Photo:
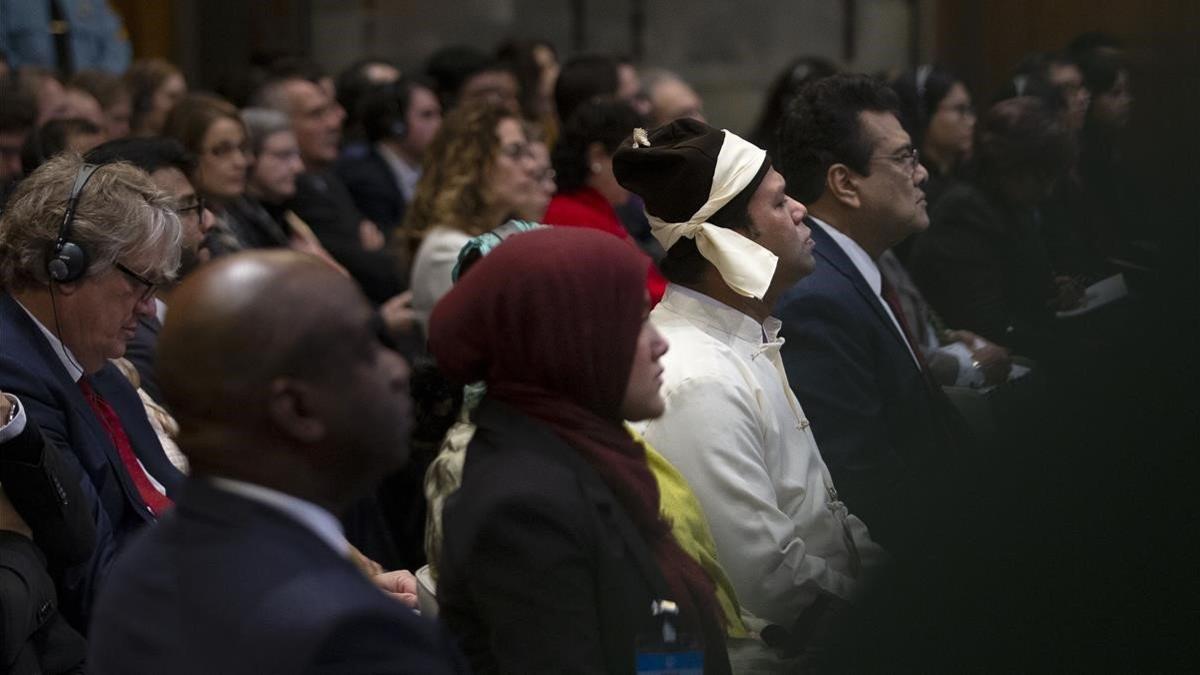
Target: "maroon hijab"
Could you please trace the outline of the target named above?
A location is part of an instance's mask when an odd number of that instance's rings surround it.
[[[602,232],[576,228],[552,228],[515,235],[477,263],[435,307],[430,319],[429,348],[445,375],[461,382],[486,381],[489,396],[503,401],[548,426],[582,456],[601,476],[641,532],[692,630],[703,638],[709,658],[724,660],[722,617],[714,596],[714,584],[700,565],[680,548],[660,515],[659,491],[642,450],[624,429],[620,411],[643,320],[647,268],[643,255],[620,240]]]

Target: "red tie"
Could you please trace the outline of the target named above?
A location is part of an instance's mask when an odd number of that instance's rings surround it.
[[[96,393],[86,378],[81,378],[78,383],[84,396],[104,427],[117,451],[127,472],[143,501],[155,517],[161,516],[168,507],[172,506],[173,502],[153,486],[145,470],[140,464],[133,450],[128,437],[114,409]]]
[[[881,276],[881,295],[892,311],[901,329],[902,334],[907,342],[923,373],[928,370],[922,353],[910,332],[904,311],[897,292],[885,276]]]

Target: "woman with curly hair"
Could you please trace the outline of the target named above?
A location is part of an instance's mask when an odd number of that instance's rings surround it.
[[[513,217],[531,220],[541,219],[547,204],[547,195],[539,188],[535,160],[519,117],[508,109],[494,104],[482,104],[457,109],[447,117],[426,153],[422,175],[406,220],[406,229],[422,239],[414,260],[412,275],[413,308],[423,325],[435,303],[452,287],[451,272],[460,250],[471,238],[493,229]]]

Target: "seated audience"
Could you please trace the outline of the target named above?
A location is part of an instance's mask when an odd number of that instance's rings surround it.
[[[393,83],[401,79],[401,71],[387,60],[369,57],[354,62],[339,73],[334,82],[337,102],[346,112],[343,135],[349,146],[361,140],[363,135],[361,105],[366,95],[379,86]]]
[[[520,234],[474,265],[436,309],[430,323],[430,350],[445,373],[459,383],[484,380],[489,391],[474,415],[477,427],[467,453],[462,485],[447,505],[439,594],[440,616],[460,634],[471,664],[480,672],[634,672],[639,654],[663,648],[665,620],[682,633],[679,645],[704,654],[704,672],[728,672],[722,613],[708,572],[684,551],[660,516],[660,495],[644,450],[626,431],[621,419],[645,419],[662,413],[659,360],[668,346],[647,319],[649,305],[644,286],[644,258],[627,246],[600,233],[554,229]],[[675,617],[656,616],[652,608],[666,599],[679,609]]]
[[[24,95],[36,101],[37,113],[37,127],[51,120],[64,118],[70,115],[63,85],[54,72],[46,68],[26,65],[18,69],[16,73],[15,82]]]
[[[784,181],[760,149],[732,134],[686,118],[646,134],[640,130],[612,156],[614,172],[621,185],[643,198],[656,235],[668,252],[661,267],[670,284],[650,319],[673,345],[664,360],[666,414],[642,424],[641,434],[684,475],[705,508],[720,560],[745,607],[762,618],[795,631],[790,642],[799,645],[816,637],[804,628],[830,619],[827,610],[849,598],[883,555],[861,522],[840,502],[805,415],[790,389],[779,354],[779,321],[769,314],[781,294],[814,267],[803,206],[785,196]]]
[[[1071,133],[1038,98],[1020,97],[998,102],[981,120],[972,182],[953,185],[932,213],[930,228],[915,245],[909,263],[913,277],[935,309],[950,325],[965,328],[988,340],[1041,361],[1052,360],[1070,347],[1062,342],[1053,312],[1078,306],[1080,298],[1072,279],[1056,276],[1036,219],[1037,208],[1070,166],[1075,151]]]
[[[337,158],[344,113],[333,98],[315,83],[296,74],[267,82],[254,96],[254,105],[278,111],[288,115],[299,145],[305,173],[296,178],[296,194],[287,206],[309,226],[332,256],[349,271],[373,302],[384,303],[405,290],[407,283],[407,267],[404,261],[385,248],[386,240],[378,225],[362,216],[345,186],[331,169]]]
[[[461,107],[448,115],[428,150],[427,171],[422,175],[405,224],[405,228],[423,237],[412,265],[412,302],[419,321],[425,322],[433,307],[452,285],[451,272],[459,252],[471,237],[481,234],[516,216],[542,215],[548,203],[535,175],[536,168],[526,135],[518,117],[502,105],[485,105]]]
[[[0,208],[3,208],[7,196],[24,174],[22,166],[21,152],[28,139],[36,129],[37,108],[33,98],[26,95],[16,86],[0,81]]]
[[[564,124],[562,135],[554,149],[553,156],[558,192],[550,202],[543,220],[546,224],[591,228],[606,232],[636,246],[634,241],[620,221],[615,208],[625,205],[630,200],[630,193],[617,182],[612,172],[612,155],[640,122],[638,115],[628,104],[617,101],[595,101],[580,105]],[[648,274],[647,284],[652,304],[656,304],[662,297],[667,282],[647,255]]]
[[[359,210],[390,235],[403,223],[406,206],[412,201],[421,172],[424,154],[441,124],[441,107],[430,85],[420,80],[400,80],[368,91],[358,104],[360,123],[367,145],[355,154],[344,153],[333,169],[346,186]]]
[[[416,581],[404,571],[367,578],[354,564],[336,516],[405,459],[409,408],[406,363],[378,340],[369,303],[349,280],[315,259],[292,252],[249,252],[223,258],[188,278],[174,295],[174,308],[160,340],[159,369],[169,401],[185,432],[180,441],[194,467],[175,508],[120,558],[97,609],[106,619],[95,624],[89,647],[90,673],[158,673],[165,670],[231,674],[269,672],[466,673],[449,635],[409,610]],[[404,603],[384,593],[404,594]]]
[[[557,118],[554,106],[554,89],[560,70],[558,53],[550,42],[540,39],[518,39],[504,42],[497,49],[496,55],[498,60],[508,65],[517,78],[519,87],[519,102],[522,116],[541,127],[543,136],[553,144],[557,137]]]
[[[81,486],[96,528],[97,543],[86,563],[63,569],[57,581],[64,614],[77,630],[86,630],[95,592],[102,587],[115,554],[141,529],[156,520],[170,507],[182,477],[163,452],[136,391],[108,359],[122,357],[140,318],[155,313],[154,290],[174,277],[180,261],[181,228],[172,203],[145,173],[127,164],[86,165],[77,157],[63,154],[47,162],[18,186],[0,219],[0,330],[5,345],[0,352],[0,390],[16,395],[29,416],[83,478]]]
[[[22,150],[22,172],[25,176],[30,174],[49,159],[65,151],[81,155],[104,141],[102,129],[91,121],[79,118],[58,118],[46,122],[34,133],[29,136]]]
[[[187,84],[180,70],[172,64],[162,59],[153,58],[135,61],[125,73],[124,78],[131,97],[132,107],[129,123],[131,135],[139,136],[152,136],[161,134],[168,114],[187,92]]]
[[[775,308],[782,325],[782,361],[793,391],[811,421],[821,453],[848,508],[869,524],[873,538],[893,553],[923,557],[952,536],[941,527],[944,511],[941,487],[969,446],[956,413],[933,379],[916,339],[909,332],[897,292],[881,273],[877,261],[886,250],[930,224],[921,187],[927,177],[914,144],[897,119],[898,99],[887,86],[865,75],[835,75],[812,83],[795,98],[779,132],[781,165],[790,196],[807,204],[816,269],[782,294]]]

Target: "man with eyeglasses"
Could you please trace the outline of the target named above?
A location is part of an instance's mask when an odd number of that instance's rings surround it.
[[[181,280],[213,256],[211,237],[217,222],[188,178],[195,167],[195,161],[176,140],[159,137],[140,137],[114,140],[97,147],[87,154],[85,159],[94,164],[104,164],[121,161],[127,162],[146,172],[157,187],[171,197],[181,226],[180,264],[177,276]],[[154,299],[155,313],[139,316],[137,332],[128,343],[125,356],[136,368],[142,389],[160,404],[164,402],[154,369],[157,338],[166,315],[168,296],[172,286],[155,287],[153,280],[143,278],[138,281]]]
[[[63,155],[50,160],[19,184],[0,221],[0,390],[13,395],[28,422],[39,425],[45,438],[60,448],[72,474],[77,476],[96,529],[96,542],[86,562],[70,566],[51,558],[62,614],[81,632],[86,630],[96,588],[102,586],[114,556],[138,530],[157,519],[170,505],[183,476],[166,457],[135,389],[110,360],[123,356],[141,318],[155,314],[154,288],[173,281],[181,256],[181,228],[174,204],[143,171],[124,163],[85,166],[78,157]]]
[[[889,248],[930,225],[922,185],[928,177],[909,136],[897,121],[897,98],[889,88],[864,75],[839,75],[813,82],[799,94],[780,131],[781,166],[791,195],[807,205],[817,261],[816,270],[785,293],[777,306],[785,340],[782,356],[791,386],[809,416],[823,456],[848,507],[866,521],[874,538],[898,556],[926,555],[940,534],[938,491],[955,455],[964,453],[959,420],[932,376],[905,323],[905,317],[894,288],[881,273],[877,261]]]

